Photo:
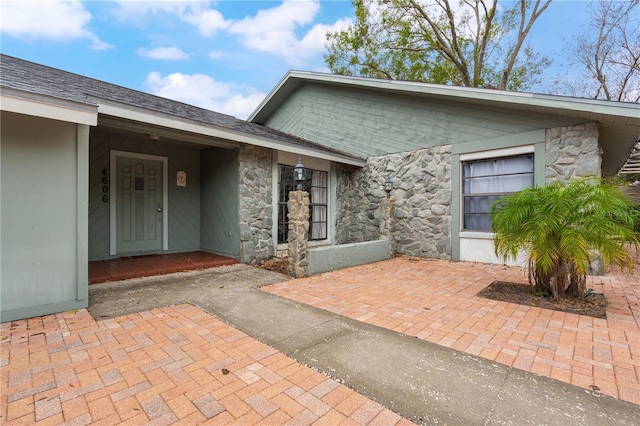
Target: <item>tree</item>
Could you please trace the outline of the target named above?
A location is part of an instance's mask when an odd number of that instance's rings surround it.
[[[575,71],[572,78],[562,78],[557,85],[557,90],[562,93],[598,99],[640,103],[640,0],[601,0],[589,4],[590,14],[589,23],[584,33],[574,38],[574,45],[571,49],[570,54],[574,64],[582,68],[583,72],[575,79]]]
[[[555,300],[565,297],[578,298],[585,294],[586,277],[594,252],[603,260],[605,271],[611,264],[632,270],[634,259],[629,247],[634,244],[637,250],[640,243],[640,234],[636,228],[640,221],[640,212],[636,210],[626,194],[617,186],[606,182],[596,185],[588,181],[573,181],[565,185],[558,182],[542,187],[532,187],[498,200],[492,207],[491,213],[496,255],[503,260],[514,259],[524,250],[528,260],[529,282],[537,292],[546,292]]]
[[[495,88],[505,90],[526,90],[538,82],[543,69],[550,64],[549,59],[536,53],[525,41],[534,23],[548,6],[552,0],[521,0],[498,7],[498,0],[462,0],[454,4],[447,0],[352,0],[355,11],[355,22],[346,29],[326,34],[328,54],[324,58],[332,73],[475,87]]]

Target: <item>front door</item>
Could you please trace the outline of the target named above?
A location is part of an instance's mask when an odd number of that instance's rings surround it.
[[[163,164],[161,160],[121,156],[116,156],[116,178],[114,184],[116,184],[116,254],[130,254],[161,251],[163,247],[163,175]]]

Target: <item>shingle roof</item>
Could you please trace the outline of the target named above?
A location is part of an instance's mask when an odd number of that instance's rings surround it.
[[[184,120],[189,120],[201,124],[234,131],[271,140],[278,143],[297,146],[339,155],[358,160],[363,159],[338,150],[328,148],[299,137],[220,113],[105,82],[6,55],[0,54],[0,86],[30,93],[50,96],[55,98],[94,105],[98,105],[106,102],[129,106],[164,114]]]

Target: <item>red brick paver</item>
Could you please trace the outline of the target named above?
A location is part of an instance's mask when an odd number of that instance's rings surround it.
[[[289,281],[261,288],[266,291],[332,312],[492,360],[510,366],[600,392],[636,404],[640,404],[640,263],[634,275],[612,274],[602,277],[589,277],[588,286],[599,292],[603,292],[608,300],[607,320],[475,297],[477,293],[496,280],[526,283],[526,276],[522,268],[483,264],[400,257],[390,260]]]
[[[173,424],[202,424],[280,425],[286,423],[299,425],[360,424],[411,425],[409,421],[330,379],[300,364],[191,305],[180,305],[97,322],[84,310],[0,324],[1,373],[0,423],[9,425],[30,424]]]

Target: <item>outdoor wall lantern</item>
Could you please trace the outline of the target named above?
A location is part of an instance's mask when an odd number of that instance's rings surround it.
[[[297,184],[296,190],[300,192],[303,188],[302,187],[302,183],[306,178],[306,171],[302,162],[300,158],[299,159],[297,164],[294,168],[294,170],[293,174],[294,180]]]
[[[393,184],[389,177],[387,177],[384,183],[384,190],[386,191],[387,199],[391,198],[390,197],[391,190],[393,189]]]

